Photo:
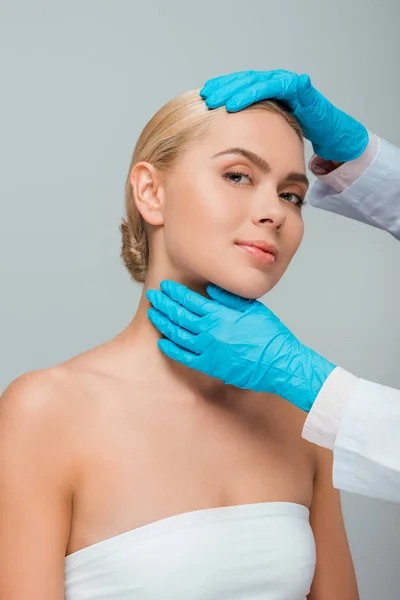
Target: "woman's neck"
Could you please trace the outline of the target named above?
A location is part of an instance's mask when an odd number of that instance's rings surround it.
[[[169,385],[173,380],[181,390],[186,389],[188,393],[210,399],[219,398],[227,392],[227,387],[223,382],[208,376],[203,373],[187,367],[165,356],[158,347],[157,342],[163,335],[156,329],[148,319],[147,312],[151,305],[145,295],[148,288],[159,289],[160,280],[168,278],[173,279],[206,297],[206,282],[192,281],[175,276],[162,277],[149,275],[146,280],[136,314],[129,325],[118,337],[123,339],[127,352],[138,357],[139,363],[145,364],[157,379],[161,379]]]

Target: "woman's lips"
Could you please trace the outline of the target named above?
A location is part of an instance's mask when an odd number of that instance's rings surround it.
[[[255,259],[260,262],[264,264],[272,264],[276,262],[277,254],[277,248],[272,244],[267,243],[263,242],[238,242],[236,245],[242,249],[247,252]]]

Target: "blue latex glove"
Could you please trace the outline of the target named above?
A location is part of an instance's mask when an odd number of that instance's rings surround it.
[[[162,291],[149,290],[146,295],[153,307],[148,310],[149,319],[166,338],[160,339],[158,344],[163,353],[172,359],[236,387],[277,394],[305,411],[309,411],[324,382],[335,366],[299,341],[264,304],[258,301],[244,299],[214,286],[207,287],[210,300],[173,281],[163,281],[160,286]]]
[[[263,99],[275,99],[283,101],[290,109],[302,128],[306,138],[311,141],[315,153],[324,159],[339,162],[345,162],[358,158],[364,151],[368,143],[368,132],[363,125],[336,107],[314,88],[308,75],[300,75],[284,70],[275,70],[271,71],[246,71],[234,73],[208,80],[200,92],[208,108],[215,108],[225,105],[228,111],[235,112]]]

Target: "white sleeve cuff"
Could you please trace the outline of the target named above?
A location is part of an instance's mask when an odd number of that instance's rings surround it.
[[[337,193],[341,193],[356,181],[369,167],[375,159],[379,150],[380,140],[375,134],[369,132],[369,141],[366,148],[361,156],[354,160],[347,162],[336,168],[331,161],[326,161],[314,154],[309,161],[309,168],[318,179],[333,189]]]
[[[358,378],[340,367],[336,367],[328,377],[321,389],[307,418],[302,433],[302,437],[307,440],[320,446],[333,450],[337,434],[345,411],[350,398],[358,381]]]

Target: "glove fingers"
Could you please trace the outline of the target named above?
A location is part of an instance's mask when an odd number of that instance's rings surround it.
[[[207,95],[206,103],[207,107],[212,109],[221,107],[233,96],[241,92],[246,92],[254,83],[256,77],[252,74],[236,79],[228,84],[220,86],[211,93]]]
[[[207,292],[214,301],[218,302],[231,309],[240,311],[244,311],[251,307],[253,303],[253,301],[243,298],[237,295],[231,293],[215,285],[207,285]]]
[[[195,348],[196,336],[175,324],[161,313],[153,308],[148,309],[148,315],[149,319],[153,324],[166,338],[185,349],[195,353]]]
[[[205,98],[222,87],[234,82],[240,83],[240,81],[249,76],[253,77],[253,81],[260,80],[266,81],[272,78],[280,79],[284,78],[287,80],[288,78],[292,79],[296,74],[286,70],[272,70],[266,71],[248,70],[246,71],[240,71],[217,77],[207,80],[203,87],[200,91],[200,95]]]
[[[200,318],[198,315],[194,314],[178,303],[173,300],[167,295],[161,291],[155,290],[148,290],[146,296],[157,311],[161,312],[169,319],[176,324],[195,334],[199,333],[200,325]]]
[[[235,112],[243,109],[250,105],[262,100],[273,99],[288,101],[287,94],[287,87],[284,80],[272,78],[266,81],[260,81],[243,90],[237,92],[229,99],[226,105],[228,111]]]
[[[158,342],[158,346],[161,351],[167,356],[172,359],[186,366],[190,367],[195,368],[196,364],[197,355],[189,351],[183,349],[174,343],[167,339],[159,339]]]
[[[207,80],[203,87],[200,91],[200,95],[204,98],[211,94],[218,89],[237,80],[239,81],[242,78],[247,76],[247,75],[255,73],[255,71],[238,71],[225,75]]]
[[[297,95],[299,103],[302,107],[307,108],[311,108],[315,107],[322,98],[318,92],[312,84],[309,75],[304,74],[299,77],[297,84]]]
[[[219,305],[184,286],[173,281],[165,280],[160,283],[161,290],[173,300],[194,314],[200,316],[204,316],[212,313],[219,309]]]

